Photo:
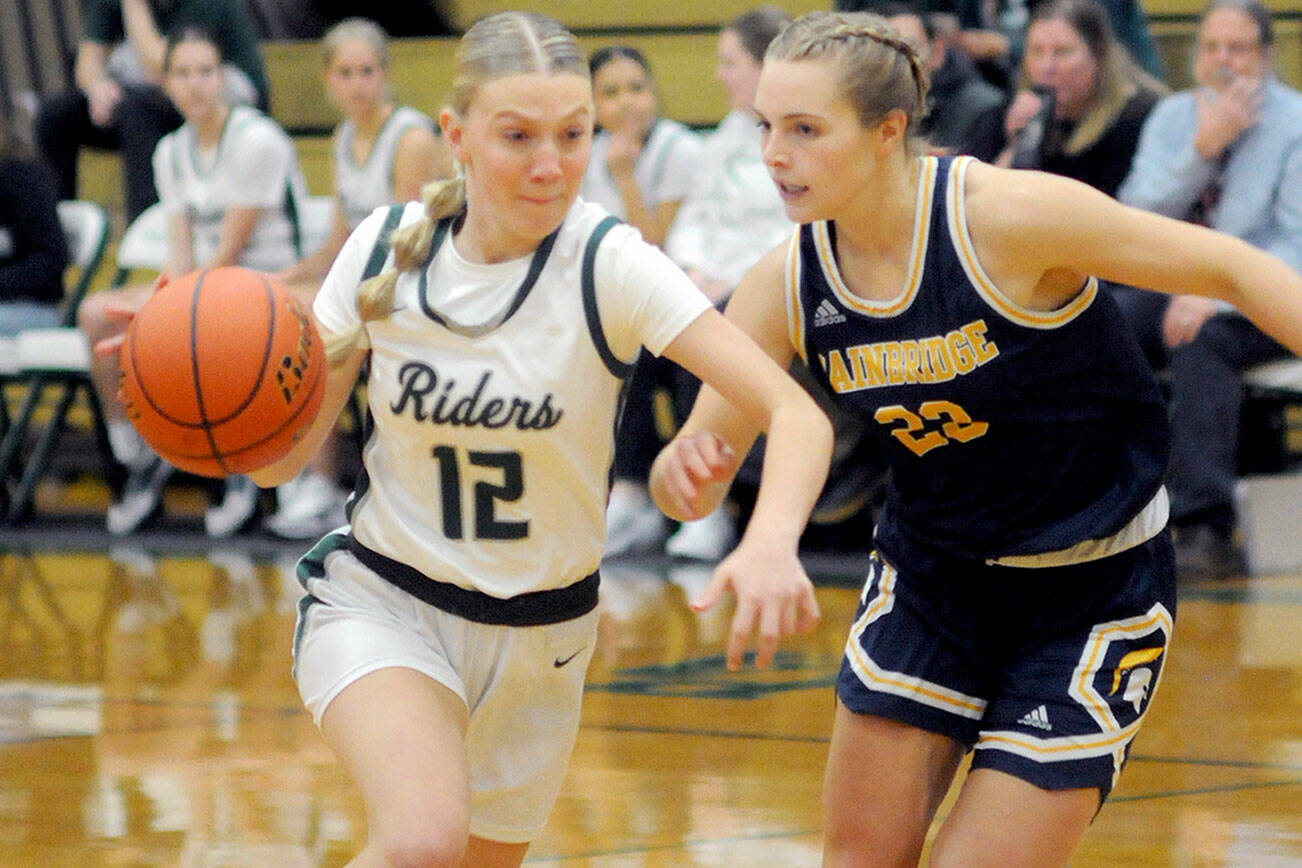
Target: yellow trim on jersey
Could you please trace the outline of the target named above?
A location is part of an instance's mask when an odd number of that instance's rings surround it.
[[[804,314],[800,294],[800,279],[801,273],[800,250],[801,227],[797,226],[793,233],[789,246],[785,272],[786,290],[785,295],[788,317],[789,336],[793,347],[798,355],[808,364],[808,357],[805,342],[805,329]]]
[[[1122,729],[1086,736],[1068,736],[1040,739],[1031,735],[1010,731],[997,731],[983,732],[979,737],[973,749],[984,749],[997,748],[1036,761],[1063,761],[1092,758],[1109,755],[1122,750],[1136,734],[1143,720],[1143,716]]]
[[[1098,625],[1094,628],[1089,646],[1074,674],[1073,681],[1069,691],[1073,698],[1082,704],[1100,726],[1106,730],[1117,730],[1118,724],[1107,701],[1097,692],[1092,683],[1113,640],[1142,637],[1151,634],[1155,629],[1161,631],[1169,642],[1173,620],[1167,609],[1158,602],[1145,615],[1130,619]]]
[[[923,157],[921,163],[915,206],[915,220],[910,257],[910,263],[902,294],[893,300],[881,302],[868,300],[854,294],[843,281],[836,263],[827,221],[821,221],[811,224],[821,267],[829,285],[843,306],[866,315],[877,317],[895,316],[909,308],[919,292],[929,239],[932,202],[939,161],[933,157]]]
[[[957,157],[951,164],[947,195],[948,224],[955,250],[967,276],[981,297],[994,309],[1012,322],[1026,327],[1043,329],[1056,328],[1071,321],[1091,305],[1098,293],[1098,283],[1094,277],[1088,277],[1078,294],[1064,306],[1054,311],[1036,311],[1016,305],[1000,291],[984,270],[976,256],[966,219],[964,187],[966,171],[973,157]]]
[[[1136,719],[1124,727],[1119,725],[1106,702],[1095,690],[1092,683],[1106,657],[1107,647],[1114,639],[1144,638],[1156,629],[1164,634],[1163,650],[1170,637],[1173,620],[1168,610],[1158,602],[1143,616],[1096,625],[1076,670],[1068,693],[1090,713],[1102,731],[1095,734],[1042,738],[1016,731],[992,731],[981,733],[974,749],[996,748],[1037,761],[1063,761],[1112,755],[1114,759],[1114,785],[1127,746],[1143,722],[1158,685],[1155,681],[1150,691],[1149,704]],[[1145,649],[1145,653],[1157,659],[1152,649]]]
[[[894,587],[897,573],[894,568],[883,562],[876,566],[880,573],[877,598],[866,605],[864,612],[852,627],[846,646],[847,657],[860,680],[870,689],[905,697],[929,706],[972,719],[980,719],[985,713],[987,702],[914,676],[883,669],[864,652],[859,639],[868,625],[891,611],[895,602]]]

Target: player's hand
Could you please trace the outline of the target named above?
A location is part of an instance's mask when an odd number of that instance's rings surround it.
[[[794,551],[765,541],[751,542],[744,538],[736,550],[719,564],[710,583],[700,597],[690,604],[697,611],[706,611],[717,604],[729,590],[737,599],[726,648],[726,663],[729,671],[739,671],[746,650],[755,636],[755,666],[762,670],[770,665],[781,638],[810,631],[818,622],[820,614],[811,583]]]
[[[1213,299],[1194,295],[1178,295],[1172,297],[1163,318],[1163,338],[1167,347],[1173,348],[1193,341],[1204,323],[1220,309]]]
[[[104,306],[104,313],[107,318],[122,324],[122,329],[114,335],[96,343],[92,349],[95,356],[103,358],[117,356],[125,339],[127,327],[138,312],[139,307],[130,305],[121,305],[110,302]],[[153,285],[152,289],[155,293],[169,282],[171,276],[166,273],[160,273]]]
[[[722,438],[712,432],[700,431],[688,436],[676,437],[662,450],[653,467],[653,488],[658,504],[667,514],[687,520],[695,520],[703,517],[715,507],[724,493],[718,489],[730,481],[738,464],[737,454]]]

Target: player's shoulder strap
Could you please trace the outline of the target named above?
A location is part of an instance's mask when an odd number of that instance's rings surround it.
[[[388,256],[391,246],[391,239],[393,231],[399,226],[406,203],[397,203],[390,206],[384,222],[366,264],[361,280],[365,281],[379,274]]]
[[[601,242],[609,231],[622,221],[613,216],[607,216],[596,226],[587,240],[582,260],[581,281],[583,307],[590,336],[601,359],[611,374],[620,379],[626,379],[632,372],[633,366],[618,359],[610,348],[602,326],[596,296],[595,265],[596,254]]]

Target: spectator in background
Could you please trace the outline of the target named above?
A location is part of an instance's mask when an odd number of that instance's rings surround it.
[[[954,45],[976,62],[983,76],[1001,88],[1009,87],[1011,71],[1016,69],[1022,60],[1027,26],[1042,0],[924,0],[917,7],[920,13],[950,20],[942,29],[955,28]],[[1111,22],[1113,31],[1138,65],[1155,78],[1161,79],[1165,73],[1149,29],[1147,17],[1139,0],[1101,0]],[[868,11],[889,15],[889,7],[897,0],[836,0],[833,7],[839,11]]]
[[[790,19],[784,11],[767,5],[740,15],[723,28],[719,38],[716,74],[726,90],[730,111],[705,141],[705,151],[693,181],[690,195],[685,199],[665,241],[665,252],[683,268],[715,303],[726,298],[745,273],[762,255],[789,235],[793,227],[784,214],[781,199],[762,161],[760,134],[752,107],[762,60],[767,45]]]
[[[597,203],[639,230],[646,241],[661,246],[682,201],[689,191],[702,154],[702,143],[695,133],[677,122],[657,116],[658,101],[648,62],[637,49],[617,44],[596,50],[589,59],[598,129],[594,137],[580,193],[585,200]],[[647,353],[640,353],[626,391],[613,467],[614,482],[605,554],[615,556],[659,549],[669,533],[665,520],[646,495],[643,483],[664,440],[657,421],[656,394],[673,395],[688,375],[670,361]],[[620,512],[626,504],[642,507],[638,510]]]
[[[1165,89],[1162,84],[1135,66],[1112,32],[1106,12],[1097,0],[1051,0],[1038,8],[1028,31],[1020,88],[1007,109],[1000,142],[981,146],[979,157],[995,151],[997,165],[1040,169],[1082,181],[1112,196],[1129,170],[1143,122]]]
[[[954,34],[937,31],[936,17],[908,6],[886,8],[883,13],[889,23],[918,46],[919,58],[930,70],[931,80],[927,112],[920,123],[920,134],[933,147],[943,152],[970,154],[981,133],[997,125],[1002,119],[1005,100],[1004,94],[980,75],[966,53],[952,44]]]
[[[389,48],[386,32],[369,19],[349,18],[333,26],[323,37],[322,72],[327,98],[345,116],[334,132],[332,147],[333,163],[334,210],[330,235],[320,249],[276,274],[310,310],[319,287],[351,231],[376,208],[416,199],[425,183],[452,175],[451,157],[432,119],[413,108],[395,105],[388,87]],[[266,518],[265,527],[279,537],[295,539],[315,538],[346,521],[343,508],[346,495],[337,482],[338,438],[332,436],[312,463],[296,479],[276,489],[277,511]]]
[[[1162,99],[1144,126],[1132,170],[1117,194],[1122,202],[1169,216],[1207,224],[1277,256],[1302,271],[1302,95],[1273,78],[1274,38],[1270,12],[1257,0],[1213,0],[1200,21],[1194,58],[1195,88]],[[1176,542],[1177,568],[1185,578],[1218,578],[1242,568],[1241,556],[1233,537],[1236,521],[1234,498],[1242,392],[1241,371],[1252,365],[1287,354],[1287,350],[1227,304],[1196,296],[1157,297],[1131,290],[1118,295],[1151,362],[1168,370],[1172,449],[1168,483]]]
[[[580,191],[584,200],[596,202],[640,231],[645,241],[661,246],[683,198],[688,194],[702,149],[700,140],[690,129],[670,119],[658,117],[658,100],[648,61],[638,50],[621,44],[598,49],[589,59],[598,129],[593,141],[588,168]]]
[[[69,256],[66,240],[58,217],[54,187],[44,167],[36,162],[15,132],[11,113],[3,111],[0,115],[0,335],[12,335],[26,328],[52,327],[59,324],[59,305],[63,297],[63,277]]]
[[[244,103],[267,107],[267,84],[254,27],[242,0],[86,0],[83,6],[83,35],[77,50],[74,69],[75,89],[48,98],[37,109],[36,132],[39,151],[54,173],[59,199],[77,198],[77,157],[82,145],[122,152],[127,220],[132,220],[158,199],[151,162],[157,141],[183,122],[162,88],[165,35],[182,26],[197,26],[212,34],[228,62],[224,98],[228,105]]]
[[[186,27],[169,37],[162,61],[165,90],[185,120],[184,125],[158,142],[153,161],[167,223],[168,257],[163,274],[182,275],[198,267],[237,265],[272,273],[294,262],[300,254],[297,219],[306,190],[293,142],[276,123],[251,107],[227,105],[222,96],[224,69],[216,38],[195,27]],[[160,508],[163,486],[173,469],[147,447],[128,422],[117,395],[120,372],[111,342],[124,334],[126,321],[152,295],[153,286],[140,285],[116,291],[95,293],[82,304],[78,318],[92,345],[102,342],[90,371],[105,411],[110,444],[116,458],[128,468],[128,478],[121,496],[110,505],[106,523],[111,534],[133,532]],[[245,527],[256,515],[258,489],[246,475],[226,478],[223,498],[204,513],[205,530],[213,537],[228,537]]]
[[[420,189],[429,181],[452,176],[451,157],[433,120],[420,111],[394,103],[388,84],[389,50],[386,32],[369,19],[349,18],[331,27],[322,40],[322,73],[326,96],[345,118],[336,128],[332,139],[334,210],[330,234],[321,248],[277,274],[278,279],[290,286],[309,304],[351,231],[376,208],[419,198]]]
[[[780,198],[763,163],[759,128],[751,107],[766,46],[789,20],[789,16],[777,7],[765,6],[738,15],[721,31],[718,44],[716,74],[727,92],[730,111],[706,140],[689,188],[665,239],[664,250],[714,303],[722,305],[746,271],[768,251],[789,237],[793,226],[785,216]],[[664,539],[665,519],[646,493],[646,478],[658,447],[649,399],[640,407],[632,404],[624,413],[625,436],[632,441],[617,458],[607,518],[607,556],[658,546]],[[699,521],[684,523],[664,544],[671,556],[718,561],[730,550],[736,539],[734,510],[722,507]],[[694,399],[697,381],[681,376],[672,389],[672,404],[684,413]],[[635,394],[650,395],[650,386],[634,385]],[[628,450],[644,450],[631,459]]]

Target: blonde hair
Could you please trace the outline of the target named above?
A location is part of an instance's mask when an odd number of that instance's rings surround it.
[[[322,38],[322,67],[328,69],[339,49],[345,44],[351,42],[363,42],[374,51],[382,68],[388,70],[390,57],[387,33],[377,24],[371,20],[359,17],[350,17],[340,21],[329,29]]]
[[[839,65],[839,91],[854,108],[861,124],[868,128],[882,121],[889,112],[899,109],[907,116],[907,138],[910,151],[917,152],[923,147],[916,128],[925,114],[929,77],[915,46],[878,14],[854,12],[811,12],[793,21],[770,43],[765,60],[834,60]]]
[[[465,117],[481,84],[512,75],[534,73],[570,73],[589,78],[587,60],[572,34],[559,22],[535,12],[502,12],[476,21],[460,39],[455,56],[455,75],[447,101],[449,111]],[[330,365],[341,363],[356,348],[365,322],[386,318],[393,311],[395,287],[400,274],[423,267],[438,221],[460,213],[466,205],[464,169],[458,164],[453,178],[433,181],[422,188],[421,199],[425,213],[421,219],[392,233],[393,268],[359,284],[357,295],[361,323],[350,332],[332,335],[325,345]]]

